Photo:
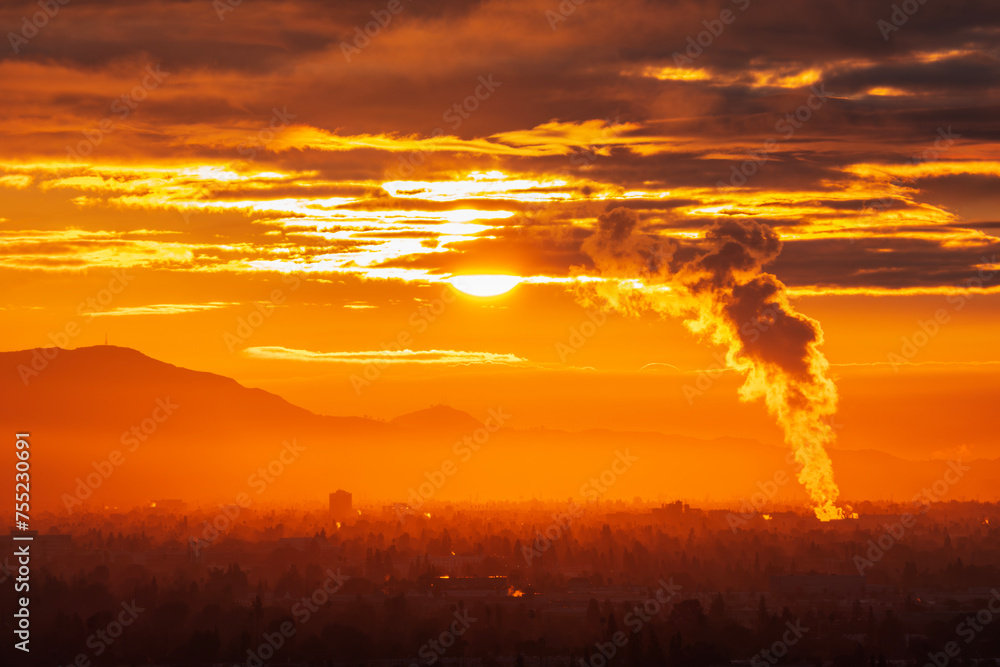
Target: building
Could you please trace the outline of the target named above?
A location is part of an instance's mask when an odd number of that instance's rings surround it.
[[[344,521],[353,515],[352,494],[343,490],[339,490],[329,495],[329,510],[332,517],[335,521]]]
[[[689,505],[680,501],[676,501],[668,504],[661,504],[661,507],[652,509],[651,512],[654,518],[662,520],[667,520],[680,518],[689,513],[691,509]]]

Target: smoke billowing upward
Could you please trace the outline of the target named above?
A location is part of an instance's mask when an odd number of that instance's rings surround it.
[[[751,220],[724,220],[713,225],[699,242],[690,244],[653,236],[640,230],[638,215],[630,209],[617,208],[600,215],[597,229],[582,245],[605,277],[619,279],[587,285],[581,297],[630,314],[645,309],[682,317],[691,331],[726,348],[727,364],[745,377],[739,396],[746,401],[762,398],[784,431],[785,440],[794,450],[796,459],[802,467],[798,478],[809,494],[817,517],[823,520],[844,518],[844,511],[836,506],[839,493],[826,447],[835,438],[828,420],[837,408],[837,389],[828,375],[828,362],[819,347],[823,340],[820,323],[797,312],[789,305],[784,284],[762,268],[778,256],[783,244],[771,228]]]

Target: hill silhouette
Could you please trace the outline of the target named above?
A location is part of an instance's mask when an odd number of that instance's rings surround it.
[[[144,416],[156,398],[170,398],[186,408],[176,416],[191,426],[215,431],[221,423],[230,429],[235,420],[247,428],[265,427],[277,421],[325,426],[360,431],[382,428],[381,422],[357,417],[338,418],[317,415],[265,390],[244,387],[231,378],[207,372],[191,370],[153,359],[134,349],[104,345],[60,351],[37,375],[28,376],[28,382],[8,383],[11,378],[20,378],[19,368],[30,367],[37,350],[0,353],[0,376],[10,390],[8,403],[2,408],[32,423],[42,423],[55,417],[61,422],[76,427],[100,428],[119,423],[123,416],[133,419]]]
[[[456,434],[469,433],[482,425],[479,421],[467,413],[445,405],[439,404],[394,418],[388,423],[403,428],[431,432],[444,432]]]
[[[193,504],[233,502],[238,494],[247,493],[258,502],[320,501],[335,488],[350,489],[358,500],[404,501],[421,487],[435,499],[580,499],[586,485],[610,468],[621,452],[636,460],[599,494],[604,499],[641,497],[656,500],[725,501],[750,497],[779,478],[772,500],[804,501],[786,448],[735,437],[708,440],[651,432],[569,431],[518,428],[516,416],[481,443],[468,438],[483,425],[475,416],[445,405],[436,405],[383,422],[359,417],[318,415],[269,392],[243,386],[228,377],[174,366],[121,346],[98,346],[68,350],[28,350],[0,353],[0,381],[5,399],[0,405],[0,423],[8,433],[28,431],[32,434],[33,500],[42,509],[64,509],[74,496],[91,507],[122,506],[163,498],[181,498]],[[949,468],[945,461],[906,461],[881,452],[835,450],[831,453],[844,498],[907,500],[941,478]],[[979,459],[950,490],[946,498],[993,499],[1000,484],[1000,462]]]

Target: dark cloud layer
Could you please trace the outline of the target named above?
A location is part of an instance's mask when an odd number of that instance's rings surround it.
[[[1000,5],[983,1],[927,2],[892,30],[893,3],[852,0],[793,4],[772,0],[586,2],[552,24],[560,4],[547,0],[420,3],[406,0],[387,24],[355,44],[356,31],[385,13],[386,1],[239,3],[222,12],[211,0],[72,1],[24,43],[0,45],[0,90],[5,100],[0,139],[13,162],[61,160],[105,119],[114,121],[93,152],[93,161],[111,164],[230,164],[237,170],[277,171],[296,176],[283,180],[169,182],[189,189],[170,197],[206,202],[247,203],[249,212],[206,213],[198,230],[165,222],[185,242],[210,244],[229,233],[234,243],[288,242],[283,232],[340,230],[339,224],[315,225],[303,211],[253,210],[249,204],[280,198],[352,198],[321,210],[341,214],[411,210],[443,213],[459,208],[515,213],[482,237],[453,244],[450,252],[386,257],[377,266],[425,268],[438,273],[475,265],[566,276],[575,267],[594,268],[581,244],[592,224],[603,240],[640,237],[626,233],[630,209],[656,234],[726,229],[726,218],[752,217],[765,227],[808,236],[787,243],[773,270],[791,285],[906,287],[948,284],[974,274],[981,254],[994,252],[998,173],[934,165],[995,160],[1000,126]],[[391,198],[378,184],[394,178],[445,179],[490,169],[568,179],[560,191],[573,201],[549,202],[540,214],[518,198]],[[114,116],[114,101],[133,92],[151,66],[170,74],[124,118]],[[0,26],[15,34],[39,6],[27,1],[0,6]],[[910,174],[900,170],[934,147],[943,127],[961,138],[936,154],[928,171]],[[276,108],[294,116],[293,130],[272,141],[261,141]],[[668,247],[685,259],[689,244],[643,241],[649,271]],[[107,184],[92,199],[125,207],[122,183]],[[432,239],[429,230],[386,229],[383,239]],[[483,76],[501,83],[489,95],[476,97]],[[806,108],[817,88],[826,91],[822,105]],[[301,242],[307,253],[320,253],[315,237]],[[472,99],[476,109],[457,115],[454,109]],[[379,239],[378,228],[360,231],[358,238]],[[730,11],[735,20],[719,29],[721,12]],[[431,144],[441,133],[452,138],[447,146]],[[50,193],[35,181],[27,192]],[[752,177],[738,176],[751,160]],[[842,235],[870,236],[850,243]],[[809,120],[789,124],[798,112]],[[678,67],[677,52],[690,59]],[[872,220],[873,201],[882,218]]]

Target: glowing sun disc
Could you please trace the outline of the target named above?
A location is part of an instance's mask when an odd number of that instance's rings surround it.
[[[521,277],[506,275],[460,275],[449,278],[450,284],[460,291],[466,294],[479,297],[488,297],[501,295],[511,290],[522,281]]]

